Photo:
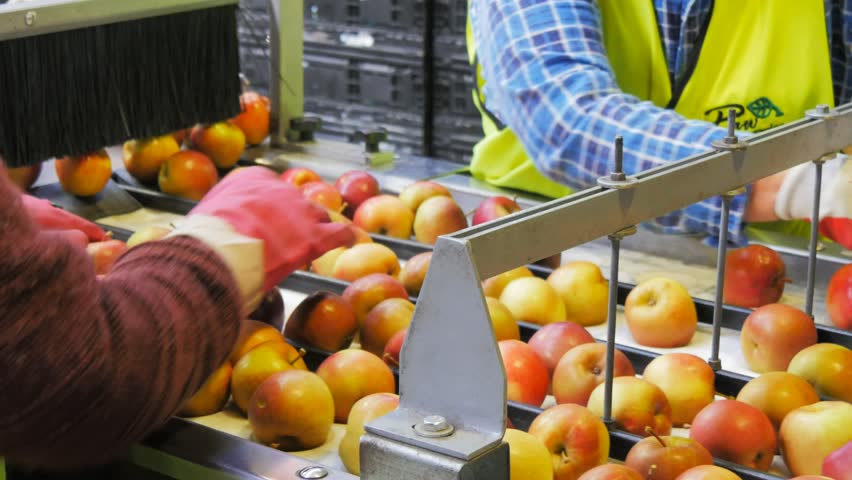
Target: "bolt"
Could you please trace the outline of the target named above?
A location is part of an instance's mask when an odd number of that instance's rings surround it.
[[[626,180],[626,176],[623,172],[623,137],[619,135],[615,139],[615,167],[613,171],[610,176],[611,180],[616,181],[622,181]]]
[[[728,111],[727,134],[724,140],[726,144],[734,144],[738,143],[738,138],[735,133],[736,125],[736,114],[735,109],[731,108]]]
[[[424,431],[433,432],[438,432],[448,429],[449,425],[444,417],[439,415],[431,415],[424,418],[422,422]]]
[[[816,107],[817,112],[821,114],[826,114],[830,113],[830,107],[825,104],[821,104]]]
[[[328,476],[328,472],[325,468],[318,466],[310,466],[312,467],[307,467],[299,471],[298,474],[299,478],[306,479],[320,479],[324,478]]]
[[[34,11],[30,11],[26,13],[25,18],[25,24],[29,27],[33,26],[35,24],[37,17],[37,13]]]

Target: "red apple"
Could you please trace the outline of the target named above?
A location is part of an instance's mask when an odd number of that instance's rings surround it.
[[[396,385],[393,373],[387,365],[377,356],[364,350],[356,349],[346,349],[335,353],[324,360],[315,371],[327,384],[334,400],[334,422],[339,423],[346,423],[351,408],[359,400],[368,395],[376,393],[395,393]]]
[[[347,216],[351,217],[359,206],[367,199],[376,196],[380,194],[380,188],[377,180],[370,174],[364,171],[354,170],[343,173],[337,180],[334,185],[335,186],[346,205],[344,212]]]
[[[504,196],[495,196],[486,199],[481,202],[475,211],[472,220],[472,225],[476,225],[502,217],[521,210],[521,208],[514,200]]]
[[[740,334],[741,351],[750,369],[758,373],[773,371],[784,371],[794,356],[803,349],[817,343],[817,332],[813,320],[803,311],[790,305],[773,303],[756,308],[746,319]]]
[[[624,313],[631,334],[639,345],[661,348],[669,348],[685,346],[691,341],[697,326],[697,314],[694,302],[685,287],[676,281],[661,277],[655,277],[641,282],[631,290],[625,302]]]
[[[742,480],[741,477],[729,470],[715,465],[701,465],[690,469],[678,476],[676,480]]]
[[[418,254],[410,258],[401,268],[399,278],[409,295],[416,297],[419,293],[426,276],[431,261],[432,251],[426,251]]]
[[[561,404],[546,409],[537,416],[530,426],[528,432],[542,441],[551,454],[555,480],[574,480],[587,471],[607,462],[610,451],[610,438],[606,427],[599,416],[582,406],[574,404]]]
[[[816,475],[825,474],[822,469],[825,458],[852,440],[852,404],[841,401],[823,401],[795,409],[785,416],[779,431],[780,449],[785,463],[793,475]]]
[[[593,389],[605,381],[606,345],[601,343],[586,343],[577,345],[566,352],[559,360],[553,372],[552,383],[553,394],[557,403],[573,403],[586,406]],[[635,370],[628,358],[620,351],[615,349],[613,372],[615,377],[622,376],[635,376]]]
[[[789,365],[787,371],[803,378],[813,385],[820,395],[852,403],[852,350],[841,345],[830,343],[819,343],[802,350],[794,356]]]
[[[826,310],[831,321],[839,328],[848,330],[852,330],[852,264],[848,264],[836,271],[832,276],[826,292]]]
[[[280,179],[297,187],[300,187],[305,184],[312,182],[320,182],[324,180],[315,172],[309,168],[299,167],[294,167],[286,170],[280,175]]]
[[[612,407],[611,416],[618,428],[637,435],[644,436],[649,435],[646,427],[650,427],[653,432],[657,432],[662,435],[670,435],[672,427],[672,412],[671,407],[665,394],[660,388],[646,380],[632,376],[620,376],[613,378],[612,393]],[[588,401],[588,408],[593,412],[602,416],[604,412],[604,396],[605,384],[601,383],[592,392]]]
[[[398,368],[400,365],[400,355],[407,333],[408,328],[407,327],[396,332],[386,343],[382,357],[383,361],[393,368]]]
[[[284,336],[289,339],[322,350],[334,352],[349,347],[358,328],[358,324],[353,310],[349,302],[334,293],[320,291],[313,294],[304,299],[295,309],[286,323]]]
[[[825,458],[822,465],[822,474],[836,480],[852,480],[852,439],[843,446],[834,451]]]
[[[89,243],[87,246],[87,250],[94,263],[96,274],[102,275],[108,273],[112,268],[117,259],[129,249],[123,241],[113,239],[109,240]]]
[[[820,399],[815,389],[804,379],[796,375],[786,372],[769,372],[751,380],[742,387],[737,395],[736,400],[749,404],[757,408],[767,415],[776,430],[779,429],[784,418],[788,413],[800,407],[818,402]]]
[[[625,465],[617,464],[605,464],[593,468],[580,475],[576,480],[643,480],[643,476],[635,470]]]
[[[434,196],[444,196],[451,197],[449,190],[444,186],[432,181],[419,181],[405,187],[400,193],[398,197],[407,208],[414,214],[424,200]]]
[[[427,244],[434,244],[440,236],[452,233],[467,228],[467,220],[462,210],[452,197],[446,196],[434,196],[423,201],[419,206],[416,212],[413,224],[413,230],[416,240]]]
[[[691,423],[697,413],[713,401],[715,397],[715,373],[706,361],[694,355],[685,353],[668,353],[657,357],[648,364],[643,372],[643,378],[661,388],[666,395],[672,408],[672,418],[674,426],[683,426]]]
[[[734,305],[747,308],[752,308],[778,302],[783,293],[786,281],[786,267],[782,258],[777,252],[766,246],[755,244],[729,251],[726,257],[723,296],[725,302]]]
[[[327,209],[337,212],[340,212],[343,208],[343,201],[337,190],[330,184],[321,181],[307,182],[301,188],[302,192],[305,197],[311,201],[320,205]]]
[[[552,375],[559,361],[565,353],[577,345],[589,343],[595,343],[594,337],[582,326],[572,322],[556,322],[544,326],[534,333],[528,342],[529,346],[538,354],[548,368],[548,374]]]
[[[547,394],[549,379],[546,366],[531,347],[519,340],[503,340],[498,343],[507,378],[507,400],[537,406],[541,406]]]
[[[382,273],[374,273],[354,280],[343,292],[342,297],[351,304],[355,313],[359,326],[362,326],[368,314],[374,307],[387,298],[395,298],[408,299],[408,294],[400,281],[389,275]]]
[[[369,233],[374,233],[404,239],[410,239],[414,218],[413,212],[398,198],[391,195],[383,194],[366,199],[356,210],[353,217],[354,224]]]
[[[772,463],[777,446],[776,434],[773,425],[767,416],[758,409],[745,403],[734,400],[720,400],[712,403],[700,411],[696,416],[690,428],[690,438],[697,440],[716,458],[731,461],[750,468],[767,471]]]
[[[675,480],[679,475],[693,467],[700,465],[713,465],[713,459],[709,451],[693,439],[675,436],[658,436],[648,427],[645,432],[652,435],[641,440],[631,447],[625,460],[625,465],[632,468],[641,473],[645,480]]]
[[[21,190],[26,191],[31,188],[40,175],[42,167],[42,163],[38,163],[34,165],[12,168],[8,168],[6,173],[13,183],[17,185]],[[0,164],[4,160],[0,157]]]
[[[368,314],[360,331],[360,342],[363,349],[381,357],[390,339],[398,332],[405,329],[410,325],[414,311],[414,306],[409,300],[400,298],[388,298],[376,305]]]

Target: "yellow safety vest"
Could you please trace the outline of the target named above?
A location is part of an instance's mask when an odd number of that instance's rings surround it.
[[[601,13],[604,45],[617,83],[623,91],[663,108],[671,108],[688,118],[704,120],[725,126],[728,108],[737,108],[739,130],[760,131],[803,118],[805,111],[819,104],[834,105],[827,32],[823,0],[715,0],[709,24],[694,69],[678,98],[674,99],[652,0],[597,0]],[[477,63],[471,25],[468,21],[467,40],[469,58],[477,73],[477,87],[473,93],[474,102],[482,115],[484,137],[474,148],[470,169],[472,175],[493,185],[521,190],[555,198],[570,194],[571,189],[548,178],[538,171],[519,140],[509,128],[505,128],[484,108],[485,98],[481,93],[485,80]],[[796,232],[808,232],[799,221]],[[783,222],[785,230],[790,231],[790,222]]]

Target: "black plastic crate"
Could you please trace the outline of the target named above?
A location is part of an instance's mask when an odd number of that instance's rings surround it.
[[[479,118],[479,113],[473,102],[473,92],[475,83],[472,67],[465,65],[458,67],[436,66],[433,71],[434,79],[433,104],[433,111],[436,116],[450,114],[473,118]]]
[[[371,55],[386,55],[403,57],[412,61],[423,62],[429,37],[425,31],[418,29],[410,29],[406,30],[377,27],[370,27],[362,25],[350,25],[318,21],[305,21],[303,36],[306,45],[323,46],[329,48],[349,50],[354,54],[358,52],[366,52]]]
[[[403,30],[415,30],[426,31],[428,14],[427,9],[431,0],[306,0],[304,4],[304,20],[330,22],[368,27],[379,27]]]
[[[435,66],[448,65],[452,65],[456,66],[463,65],[469,65],[469,61],[468,56],[465,37],[452,34],[447,34],[443,35],[435,35],[433,39],[434,57]]]
[[[434,0],[434,31],[436,35],[451,35],[464,37],[466,32],[467,10],[468,2],[464,0]]]
[[[483,136],[480,118],[462,116],[451,114],[437,114],[433,120],[432,155],[435,157],[461,163],[469,163],[473,147]]]

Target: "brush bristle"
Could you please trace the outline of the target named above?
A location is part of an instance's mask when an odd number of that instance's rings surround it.
[[[131,139],[161,135],[202,123],[211,123],[232,117],[240,111],[239,52],[236,21],[236,5],[213,8],[0,42],[0,153],[8,167],[29,165],[57,156],[82,154]]]

